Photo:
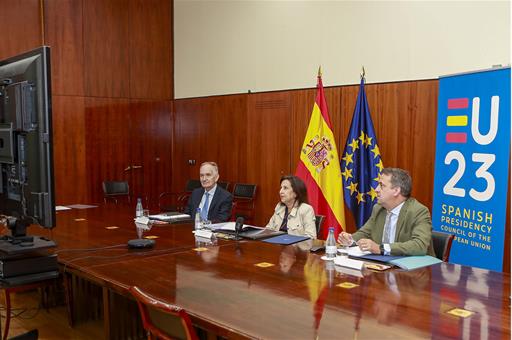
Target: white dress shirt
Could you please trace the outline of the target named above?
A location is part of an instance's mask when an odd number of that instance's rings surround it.
[[[390,255],[391,249],[390,244],[394,243],[398,218],[400,211],[405,202],[403,202],[390,211],[388,211],[388,214],[391,214],[389,224],[390,222],[389,231],[389,243],[383,243],[384,249],[384,255]],[[384,226],[383,237],[383,242],[384,242],[386,227],[387,226]]]

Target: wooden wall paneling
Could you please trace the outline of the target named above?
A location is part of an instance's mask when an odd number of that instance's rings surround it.
[[[137,159],[129,141],[131,137],[130,124],[130,103],[128,99],[97,98],[87,97],[85,101],[85,119],[87,152],[86,150],[87,176],[91,202],[99,202],[103,201],[103,197],[101,185],[102,181],[107,180],[127,180],[131,184],[131,174],[130,170],[124,171],[128,166],[132,165],[132,159]]]
[[[155,208],[158,204],[157,200],[160,193],[165,191],[169,191],[171,187],[171,143],[172,139],[171,112],[171,101],[132,101],[130,104],[130,120],[131,124],[129,140],[132,165],[139,165],[143,168],[131,170],[132,191],[135,197],[143,197],[147,198],[146,204]]]
[[[290,91],[253,94],[248,95],[247,106],[247,181],[258,185],[258,191],[256,201],[255,225],[265,226],[273,213],[275,206],[279,200],[279,180],[281,176],[293,172],[290,168],[291,154],[290,146],[291,112],[291,102]]]
[[[219,165],[220,181],[241,182],[246,181],[247,156],[245,147],[247,138],[246,112],[247,108],[247,94],[206,98],[200,99],[185,99],[175,101],[175,124],[174,124],[176,140],[173,153],[173,191],[183,190],[186,181],[191,178],[198,178],[200,164],[204,161],[214,161]],[[188,165],[188,159],[196,160],[196,165]]]
[[[395,100],[396,106],[391,108],[387,115],[389,115],[394,111],[397,118],[397,124],[395,127],[394,132],[397,138],[395,148],[395,153],[397,157],[396,163],[396,167],[405,169],[412,173],[412,158],[414,142],[413,139],[413,115],[415,103],[416,86],[416,82],[410,82],[408,83],[400,83],[386,84],[386,89],[390,92],[385,94],[387,96],[397,96],[396,101]]]
[[[124,0],[88,0],[83,2],[83,21],[85,80],[85,96],[110,97],[129,98],[130,64],[129,7]]]
[[[173,177],[172,184],[172,191],[176,192],[183,191],[186,181],[191,178],[198,178],[201,157],[200,152],[200,139],[198,138],[201,134],[206,132],[206,120],[202,119],[204,110],[206,99],[186,99],[174,101],[174,131],[175,141],[173,145],[173,158],[172,162],[173,168],[172,173]],[[187,160],[195,160],[196,165],[189,165]]]
[[[397,109],[399,105],[398,100],[398,95],[394,91],[393,84],[371,84],[365,86],[368,101],[375,129],[384,166],[389,167],[389,166],[396,167],[401,155],[397,154],[401,150],[397,147],[400,137],[397,133],[400,122]]]
[[[205,110],[209,112],[208,117],[207,132],[205,136],[206,140],[203,145],[207,146],[201,153],[201,161],[215,161],[219,167],[221,181],[236,182],[245,182],[247,177],[247,155],[246,151],[247,135],[247,94],[242,94],[212,99],[207,101],[209,105]]]
[[[129,50],[130,60],[130,83],[130,98],[172,99],[173,95],[172,28],[172,0],[130,0],[130,24],[129,28],[130,46]]]
[[[2,29],[0,48],[0,60],[34,49],[42,45],[43,41],[41,27],[41,17],[40,4],[39,0],[26,0],[22,1],[16,0],[0,0],[0,21]]]
[[[411,173],[413,180],[413,186],[412,195],[425,205],[431,210],[433,197],[434,171],[436,140],[438,90],[438,80],[430,80],[416,82],[416,92],[414,95],[416,101],[413,115],[412,138],[413,147]]]
[[[83,8],[82,0],[53,0],[44,2],[45,24],[45,44],[51,47],[52,73],[52,95],[67,95],[84,96],[84,71],[83,67],[84,61],[83,22]]]
[[[89,202],[89,186],[86,179],[86,155],[85,120],[84,114],[85,110],[85,102],[84,97],[60,96],[53,96],[52,100],[53,136],[54,176],[55,180],[56,204],[62,205]]]

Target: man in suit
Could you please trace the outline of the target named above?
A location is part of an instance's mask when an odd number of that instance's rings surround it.
[[[374,207],[371,215],[365,225],[352,235],[345,232],[340,233],[338,240],[342,245],[350,245],[354,240],[363,251],[369,251],[374,254],[391,255],[423,255],[427,254],[435,256],[431,240],[432,227],[430,213],[426,207],[410,196],[413,181],[407,171],[397,168],[384,168],[381,174],[378,186],[376,190],[378,202]]]
[[[219,178],[218,165],[213,162],[205,162],[201,164],[200,171],[200,179],[202,188],[198,188],[193,191],[188,201],[187,207],[185,208],[184,213],[194,216],[198,208],[200,208],[200,214],[202,219],[211,221],[215,223],[228,221],[231,215],[232,203],[232,195],[216,184]]]

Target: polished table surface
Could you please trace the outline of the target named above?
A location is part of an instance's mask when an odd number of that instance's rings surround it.
[[[93,209],[58,212],[58,226],[50,235],[58,244],[59,261],[68,269],[79,272],[114,291],[127,295],[128,287],[135,285],[159,299],[179,305],[187,310],[196,324],[228,337],[272,338],[360,338],[474,338],[485,339],[510,338],[510,275],[486,270],[446,263],[410,271],[390,270],[380,273],[368,270],[351,272],[321,260],[320,255],[308,252],[311,240],[286,247],[258,241],[218,241],[208,245],[196,243],[190,224],[154,226],[146,235],[157,236],[155,249],[149,250],[127,250],[126,240],[137,238],[132,214],[116,207],[101,207]],[[456,307],[475,312],[466,318],[446,313]],[[273,264],[267,267],[256,266],[262,263]],[[197,246],[207,249],[198,251]]]

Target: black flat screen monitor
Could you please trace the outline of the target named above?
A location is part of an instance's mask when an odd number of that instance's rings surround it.
[[[53,228],[55,224],[55,214],[52,147],[51,92],[50,67],[50,48],[45,46],[22,54],[0,61],[0,214],[11,231],[12,237],[22,237],[26,235],[26,227],[32,224],[37,224],[47,228]]]

